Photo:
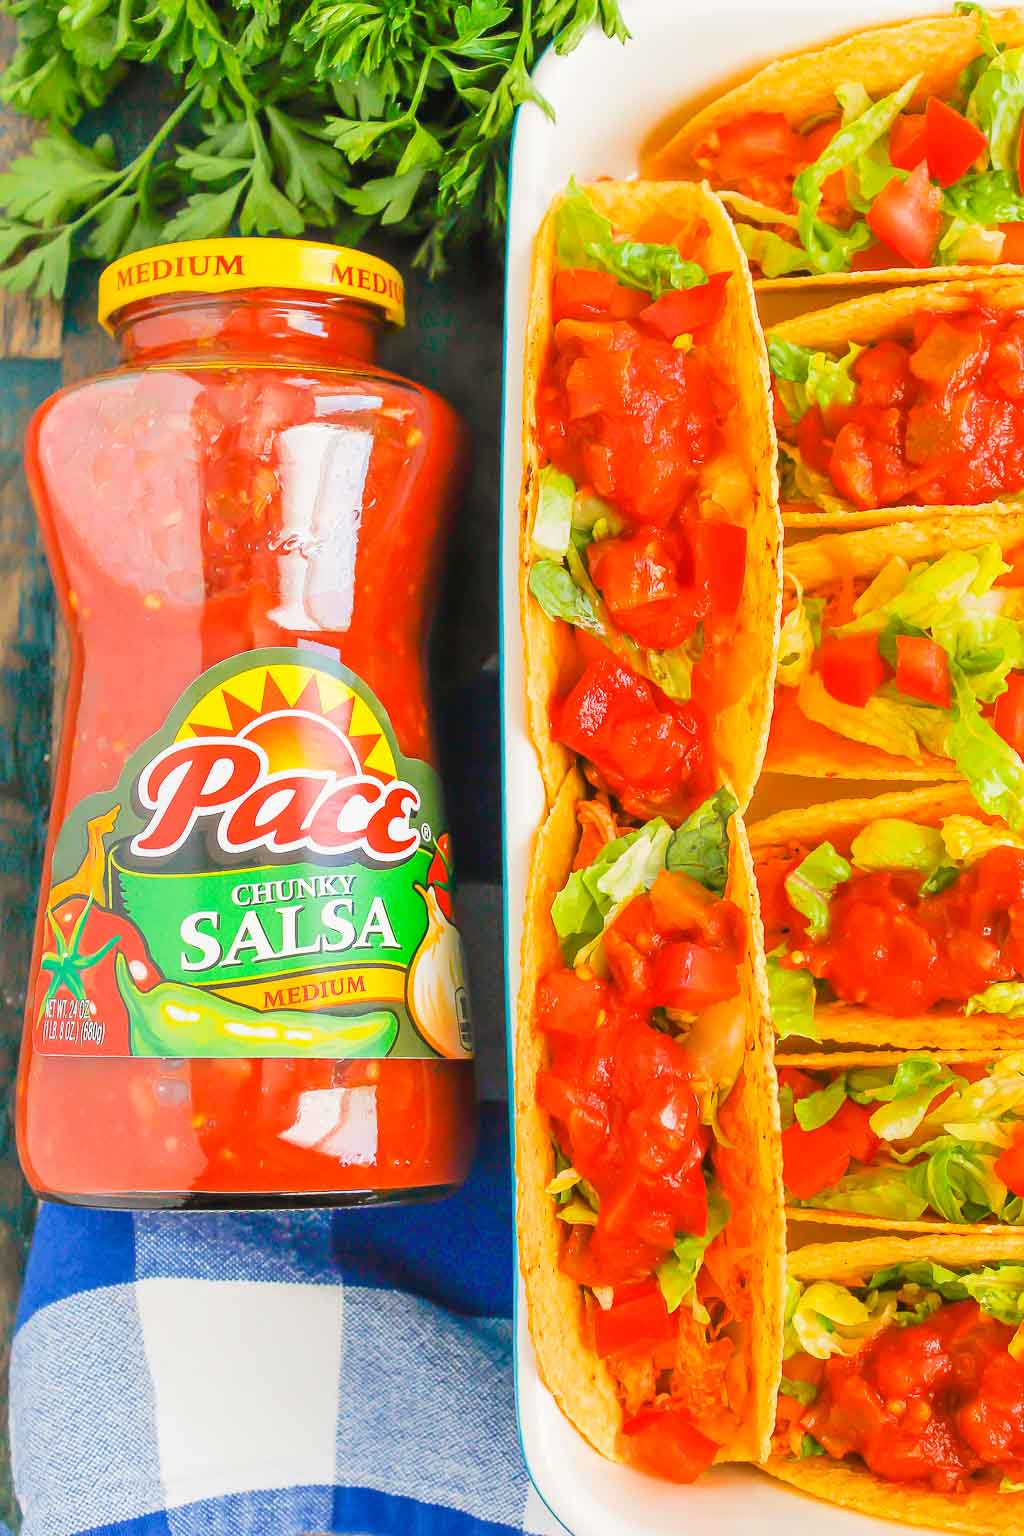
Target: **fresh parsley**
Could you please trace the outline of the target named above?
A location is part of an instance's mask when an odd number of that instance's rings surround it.
[[[309,227],[343,241],[357,241],[375,224],[418,238],[416,262],[438,272],[454,249],[484,230],[497,237],[504,222],[507,185],[506,152],[515,110],[529,100],[550,113],[530,74],[545,45],[569,53],[593,22],[619,41],[628,37],[616,0],[467,0],[232,0],[5,0],[18,28],[16,48],[0,84],[0,99],[48,125],[38,140],[0,176],[0,286],[60,297],[71,262],[82,257],[110,259],[161,240],[208,238],[228,233],[297,235]],[[85,113],[108,102],[129,70],[148,72],[155,94],[164,94],[169,76],[178,98],[140,154],[122,164],[106,134],[90,143],[76,132]]]

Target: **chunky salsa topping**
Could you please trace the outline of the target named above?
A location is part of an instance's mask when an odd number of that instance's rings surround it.
[[[865,347],[851,345],[842,358],[770,337],[769,358],[773,375],[776,423],[782,440],[784,500],[798,506],[808,503],[826,510],[872,509],[898,505],[973,505],[1024,492],[1024,316],[1019,309],[991,310],[979,305],[958,313],[928,312],[916,315],[910,336],[880,340]]]
[[[1020,125],[1024,83],[1024,50],[994,45],[982,13],[979,24],[979,50],[947,97],[923,93],[918,74],[890,94],[873,101],[863,82],[851,81],[836,88],[834,112],[795,125],[784,112],[748,112],[715,127],[695,151],[696,161],[729,204],[750,262],[767,278],[797,275],[1019,261],[1024,251],[1019,225],[1024,216],[1024,188]]]
[[[723,423],[731,397],[702,340],[723,311],[728,273],[708,274],[679,250],[693,235],[662,214],[634,237],[619,236],[583,193],[573,188],[560,205],[557,227],[559,263],[552,289],[553,338],[537,396],[537,430],[542,464],[532,538],[530,590],[547,615],[574,626],[580,653],[580,682],[553,710],[553,734],[593,765],[596,783],[620,795],[631,785],[629,808],[641,815],[662,808],[681,814],[709,791],[707,723],[690,701],[698,668],[706,680],[740,602],[744,584],[749,481],[726,447]]]
[[[1019,829],[1024,821],[1024,612],[1016,551],[1006,557],[996,543],[970,550],[955,550],[911,566],[898,555],[884,561],[871,579],[844,574],[845,546],[842,536],[827,545],[838,579],[806,593],[790,570],[793,593],[785,605],[777,680],[782,691],[777,701],[771,752],[785,752],[806,733],[806,720],[849,740],[920,763],[924,754],[952,759],[984,809]],[[865,535],[845,535],[846,540],[863,541]]]
[[[860,1457],[877,1477],[948,1493],[965,1492],[979,1479],[1019,1483],[1024,1469],[1024,1369],[1019,1328],[1024,1267],[1002,1263],[958,1273],[926,1261],[898,1266],[874,1276],[868,1286],[848,1287],[820,1280],[803,1286],[790,1281],[790,1318],[776,1432],[778,1450],[797,1456]]]
[[[814,983],[821,994],[897,1017],[919,1015],[942,1002],[975,1012],[1017,1015],[1024,1007],[1024,845],[1010,833],[968,816],[953,816],[936,827],[898,820],[879,820],[854,837],[847,858],[828,841],[811,848],[787,848],[760,861],[756,872],[770,962],[777,970],[803,973],[808,991],[808,1022],[813,1023]]]
[[[634,1463],[676,1481],[692,1481],[735,1430],[745,1388],[734,1332],[747,1314],[742,1282],[735,1275],[725,1231],[730,1212],[714,1154],[715,1125],[726,1124],[740,1094],[745,1025],[737,971],[745,946],[744,917],[723,893],[728,850],[725,827],[734,802],[723,791],[674,832],[664,821],[622,831],[601,800],[578,807],[583,834],[576,868],[552,907],[565,961],[540,980],[534,1019],[549,1046],[549,1064],[537,1074],[536,1100],[549,1116],[558,1158],[550,1190],[565,1228],[560,1267],[589,1291],[594,1346],[613,1372],[623,1401],[625,1440]]]
[[[974,1060],[942,1061],[925,1054],[908,1055],[895,1065],[806,1070],[797,1066],[784,1068],[779,1075],[785,1187],[790,1204],[896,1221],[943,1220],[959,1223],[996,1222],[1019,1224],[1024,1211],[1024,1056],[1015,1052],[987,1063]]]

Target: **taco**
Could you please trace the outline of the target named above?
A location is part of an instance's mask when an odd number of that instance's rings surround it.
[[[1024,1046],[1024,840],[998,818],[980,813],[966,786],[951,785],[854,800],[841,800],[769,817],[750,829],[765,944],[772,1015],[777,1036],[904,1048],[976,1051]]]
[[[828,46],[772,63],[691,117],[652,159],[648,172],[656,177],[703,175],[729,206],[751,266],[767,287],[787,287],[810,281],[896,282],[912,278],[923,269],[946,276],[1024,264],[1024,194],[1019,153],[1024,95],[1024,15],[1015,10],[986,14],[978,7],[957,5],[949,18],[927,18],[865,31]]]
[[[762,978],[750,929],[752,877],[744,834],[731,793],[722,789],[674,830],[661,817],[638,825],[620,819],[603,797],[583,798],[583,779],[572,769],[537,840],[523,947],[523,973],[515,1043],[517,1227],[529,1325],[541,1375],[565,1414],[602,1454],[677,1481],[690,1481],[714,1460],[761,1459],[767,1452],[778,1380],[785,1239],[778,1162],[778,1115]]]
[[[887,511],[906,520],[975,507],[988,512],[1019,504],[1024,496],[1024,280],[979,279],[973,283],[938,283],[861,297],[799,317],[775,328],[767,337],[779,443],[783,519],[789,525],[855,528],[877,524]]]
[[[1005,514],[940,518],[814,538],[786,550],[786,592],[774,710],[765,767],[778,772],[857,779],[966,779],[981,806],[1019,830],[1024,824],[1024,622],[1024,567],[1016,563],[1024,553],[1024,511]]]
[[[968,1231],[1024,1224],[1024,1053],[837,1053],[787,1057],[779,1073],[784,1184],[789,1218],[867,1228]]]
[[[528,721],[550,804],[577,754],[588,764],[588,777],[639,817],[662,814],[677,822],[726,778],[746,804],[757,776],[767,735],[778,621],[780,546],[774,436],[768,407],[766,358],[745,262],[722,206],[701,186],[603,182],[583,189],[572,185],[547,215],[537,238],[525,363],[521,579]]]
[[[987,1535],[1020,1527],[1016,1501],[1024,1465],[1024,1233],[977,1236],[880,1237],[857,1242],[808,1245],[790,1253],[784,1359],[773,1454],[766,1470],[805,1492],[863,1513],[931,1528]]]

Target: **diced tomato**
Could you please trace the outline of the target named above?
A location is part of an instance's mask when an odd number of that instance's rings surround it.
[[[610,273],[582,268],[568,268],[556,272],[553,286],[552,317],[554,323],[567,319],[586,320],[594,318],[634,319],[646,308],[650,297],[643,291],[629,288],[619,283]]]
[[[870,245],[854,254],[850,264],[850,270],[856,272],[879,272],[901,267],[903,262],[899,255],[883,242],[875,240]]]
[[[851,1154],[843,1139],[830,1123],[806,1132],[795,1121],[782,1135],[784,1181],[787,1188],[796,1199],[806,1200],[837,1183],[847,1170]]]
[[[885,339],[867,349],[856,360],[852,369],[857,388],[857,404],[863,406],[886,408],[902,404],[914,387],[906,348],[893,340]]]
[[[979,914],[983,922],[1008,909],[1013,905],[1024,901],[1024,850],[1003,845],[989,850],[974,868]]]
[[[604,953],[613,979],[619,992],[629,1003],[638,1007],[650,1007],[652,1003],[652,970],[651,961],[635,944],[625,937],[614,926],[606,931],[603,942]]]
[[[718,903],[716,897],[698,881],[679,871],[666,870],[659,871],[650,892],[649,901],[658,928],[663,932],[676,933],[694,931],[704,935],[713,910]]]
[[[754,173],[770,171],[791,171],[802,158],[802,145],[799,137],[782,113],[750,113],[717,127],[714,160],[716,177],[727,183],[744,179]]]
[[[690,1414],[681,1406],[670,1401],[647,1408],[623,1422],[624,1452],[631,1465],[653,1476],[681,1484],[691,1484],[711,1465],[718,1450],[717,1444],[694,1426]]]
[[[988,141],[983,131],[938,97],[930,97],[927,103],[925,118],[926,155],[929,174],[943,187],[948,187],[961,178],[987,149]]]
[[[989,353],[989,343],[980,325],[958,324],[939,318],[911,355],[908,366],[917,379],[944,390],[953,387],[959,388],[979,372]]]
[[[599,978],[583,979],[572,970],[562,967],[551,972],[541,980],[537,988],[536,1013],[538,1027],[546,1033],[578,1037],[591,1034],[608,1007],[608,984]]]
[[[595,1346],[599,1357],[637,1353],[649,1353],[663,1344],[673,1342],[678,1332],[678,1319],[668,1312],[665,1300],[657,1283],[633,1287],[634,1294],[621,1304],[616,1300],[609,1309],[597,1308],[594,1315]]]
[[[874,481],[874,465],[866,428],[858,422],[849,421],[839,430],[827,468],[837,489],[858,507],[869,508],[876,506],[878,499]]]
[[[1024,1127],[1019,1127],[1015,1133],[1011,1145],[1003,1150],[995,1164],[995,1173],[1014,1195],[1024,1197]]]
[[[564,1125],[568,1125],[575,1106],[575,1096],[569,1083],[556,1072],[543,1069],[538,1072],[535,1089],[537,1102],[548,1114]]]
[[[656,529],[647,528],[628,536],[603,539],[589,545],[588,566],[591,577],[600,590],[612,612],[617,614],[664,599],[677,597],[681,590],[677,572],[677,558],[666,537]]]
[[[738,608],[742,595],[745,577],[747,534],[743,525],[702,519],[691,530],[696,586],[708,592],[713,614],[730,615]]]
[[[673,1009],[696,1012],[711,1004],[735,996],[738,989],[735,959],[727,954],[684,940],[667,943],[653,961],[653,994],[658,1005]]]
[[[590,662],[570,694],[552,708],[552,727],[555,737],[595,765],[628,809],[642,797],[657,797],[659,804],[669,802],[687,785],[700,790],[708,776],[706,725],[694,706],[669,701],[659,690],[606,654]]]
[[[681,335],[693,332],[717,320],[723,309],[729,272],[710,274],[706,282],[691,288],[667,292],[640,312],[640,323],[670,342]]]
[[[899,691],[922,702],[942,708],[950,708],[952,700],[947,653],[937,642],[925,636],[899,635],[896,640],[897,659],[894,683]]]
[[[1006,690],[996,700],[993,718],[994,729],[1019,754],[1024,755],[1024,673],[1015,672],[1008,674]]]
[[[779,1087],[789,1087],[795,1102],[815,1091],[819,1085],[809,1074],[799,1069],[790,1067],[781,1067],[778,1074]]]
[[[844,1144],[851,1157],[864,1164],[871,1164],[881,1143],[871,1128],[870,1121],[874,1106],[861,1105],[847,1098],[828,1124]]]
[[[889,143],[889,157],[893,166],[902,170],[910,171],[926,157],[925,115],[920,113],[902,113],[895,119],[890,130]]]
[[[821,676],[826,690],[839,701],[857,707],[864,706],[886,679],[885,663],[879,652],[877,634],[869,634],[840,637],[826,635],[823,639],[820,654]]]
[[[877,238],[892,248],[909,265],[921,268],[930,266],[939,235],[942,216],[942,190],[929,182],[928,167],[923,161],[913,169],[905,182],[895,178],[883,188],[866,214],[868,225]]]

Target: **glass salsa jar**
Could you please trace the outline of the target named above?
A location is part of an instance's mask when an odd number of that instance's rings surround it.
[[[374,365],[380,325],[403,322],[403,281],[392,267],[353,250],[289,240],[225,239],[161,247],[128,255],[102,273],[99,317],[121,344],[117,369],[56,394],[35,413],[25,447],[28,475],[71,642],[70,678],[30,984],[18,1089],[18,1148],[28,1180],[44,1198],[124,1207],[346,1204],[438,1194],[457,1186],[467,1173],[475,1127],[472,1045],[460,940],[452,919],[452,869],[426,695],[424,636],[463,443],[458,419],[440,397]]]

